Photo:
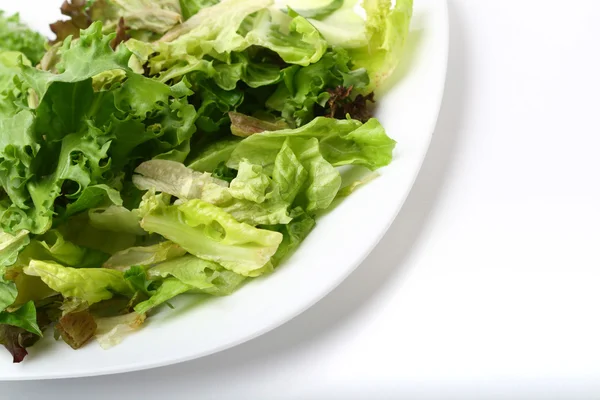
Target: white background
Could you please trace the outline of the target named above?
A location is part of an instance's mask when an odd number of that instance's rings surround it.
[[[62,381],[0,383],[2,399],[104,399],[109,398],[180,399],[399,399],[509,399],[513,398],[574,399],[600,398],[600,98],[600,0],[450,0],[451,45],[447,89],[432,146],[414,189],[392,229],[366,262],[330,296],[291,322],[242,346],[196,361],[156,370],[105,377]]]

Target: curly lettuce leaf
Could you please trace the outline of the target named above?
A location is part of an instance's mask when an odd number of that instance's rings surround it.
[[[55,82],[71,83],[80,82],[91,78],[107,70],[126,69],[131,53],[122,45],[114,52],[110,46],[111,36],[102,34],[102,26],[101,22],[96,22],[87,29],[81,32],[81,36],[77,41],[67,38],[63,44],[61,62],[56,66],[61,73],[55,74],[47,71],[43,71],[30,67],[25,67],[22,74],[26,80],[37,93],[40,99],[43,98],[51,84]],[[87,60],[95,60],[91,63]]]
[[[1,10],[0,12],[0,52],[7,51],[14,51],[22,53],[35,65],[41,60],[45,52],[45,47],[46,39],[41,35],[29,29],[26,25],[21,22],[18,13],[7,18]]]
[[[115,52],[107,45],[110,37],[102,35],[100,24],[95,24],[83,33],[79,41],[66,43],[58,75],[25,67],[22,78],[38,90],[39,104],[35,111],[25,110],[8,118],[0,118],[4,141],[0,140],[0,183],[8,197],[0,201],[0,222],[5,230],[13,232],[26,229],[36,234],[44,233],[51,227],[53,216],[58,213],[57,220],[62,221],[70,216],[107,203],[122,204],[118,191],[123,172],[133,169],[139,160],[165,155],[172,151],[184,152],[195,130],[196,110],[186,99],[192,93],[184,82],[172,87],[128,71],[119,51]],[[127,80],[105,91],[94,92],[93,77],[103,71],[124,71]],[[91,64],[81,60],[95,58],[96,62]],[[77,99],[77,102],[65,102],[65,99]]]
[[[131,289],[125,280],[122,272],[114,270],[101,268],[85,269],[80,269],[65,267],[57,263],[34,260],[32,260],[28,266],[23,269],[24,273],[31,276],[37,276],[52,289],[66,297],[71,297],[80,299],[87,302],[90,305],[113,297],[114,293],[121,293],[125,295],[131,295]]]
[[[351,56],[343,48],[334,48],[327,51],[319,61],[306,67],[291,66],[282,71],[282,80],[275,91],[266,101],[266,106],[281,113],[282,117],[292,126],[302,126],[313,120],[318,113],[324,114],[330,95],[329,90],[341,86],[361,91],[369,86],[370,80],[366,68],[353,68]]]

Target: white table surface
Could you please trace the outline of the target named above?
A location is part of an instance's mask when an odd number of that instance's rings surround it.
[[[447,90],[431,150],[409,200],[390,231],[366,262],[344,283],[315,307],[275,331],[231,350],[185,364],[116,376],[60,381],[0,383],[0,397],[8,399],[250,399],[501,399],[508,398],[573,399],[600,398],[600,183],[600,50],[600,0],[450,0],[451,44]]]

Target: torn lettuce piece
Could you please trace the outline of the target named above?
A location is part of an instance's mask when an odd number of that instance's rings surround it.
[[[200,292],[218,296],[231,294],[246,279],[245,277],[225,269],[216,263],[204,260],[191,255],[188,255],[183,257],[164,262],[153,267],[148,270],[148,274],[152,277],[163,278],[173,277],[185,284],[192,286]]]
[[[90,226],[91,226],[97,229],[109,232],[122,232],[140,236],[146,234],[139,224],[139,217],[132,211],[120,206],[111,206],[104,209],[93,209],[88,212]]]
[[[140,247],[133,247],[117,253],[110,258],[103,264],[103,268],[114,269],[124,271],[134,266],[149,266],[163,262],[171,259],[178,258],[184,255],[187,252],[177,244],[167,241],[150,246]]]
[[[126,336],[140,329],[146,319],[146,315],[133,312],[125,315],[111,317],[97,318],[95,321],[97,326],[94,338],[96,339],[101,347],[106,350],[119,344],[123,341]]]
[[[230,185],[230,193],[234,198],[242,200],[248,200],[257,203],[265,202],[267,190],[271,184],[271,180],[267,175],[263,173],[263,168],[259,165],[253,165],[243,160],[239,165],[237,177],[233,179]]]
[[[66,240],[59,230],[50,230],[45,234],[32,241],[19,257],[22,263],[35,259],[53,261],[69,266],[79,268],[93,268],[98,267],[109,257],[106,253],[99,251],[82,247]]]
[[[212,6],[220,2],[217,0],[180,0],[181,9],[184,20],[186,20],[193,16],[200,10],[204,8]]]
[[[37,276],[52,289],[66,297],[78,298],[86,302],[91,305],[98,302],[112,298],[115,292],[126,295],[131,295],[131,289],[125,280],[122,272],[110,269],[99,268],[87,269],[77,269],[63,266],[53,262],[49,262],[32,260],[28,266],[23,269],[24,273],[31,276]]]
[[[200,173],[186,167],[182,164],[174,161],[162,160],[152,160],[143,163],[136,168],[133,181],[137,188],[141,190],[153,190],[173,195],[181,199],[186,199],[201,198],[204,187],[210,185],[216,185],[224,187],[228,186],[227,182],[213,178],[210,173]]]
[[[219,167],[219,165],[228,161],[235,148],[236,148],[240,141],[236,139],[232,139],[230,140],[224,140],[218,141],[209,145],[188,164],[189,168],[199,172],[212,172]]]
[[[8,17],[4,16],[4,12],[0,10],[0,52],[5,51],[14,51],[22,53],[35,65],[41,60],[45,52],[45,47],[46,39],[38,33],[33,31],[21,22],[18,14]]]
[[[318,138],[320,151],[326,161],[330,162],[334,166],[351,165],[361,165],[373,170],[384,166],[390,163],[392,159],[392,152],[395,146],[396,142],[385,134],[385,130],[377,120],[373,118],[364,124],[354,120],[341,120],[319,117],[301,128],[259,133],[246,138],[235,148],[227,165],[231,168],[237,169],[240,162],[244,159],[253,164],[261,165],[267,173],[272,173],[275,160],[285,141],[289,138],[293,140],[297,138],[305,139]]]
[[[14,235],[4,232],[0,232],[0,275],[3,275],[3,271],[2,267],[11,266],[17,261],[17,258],[22,250],[30,243],[29,232],[25,231],[22,231]]]
[[[150,32],[158,34],[163,34],[175,26],[181,23],[183,19],[179,0],[96,0],[91,3],[88,13],[91,20],[103,22],[105,31],[115,31],[120,18],[123,18],[128,29],[135,31]],[[135,37],[140,33],[132,32]]]
[[[193,289],[193,286],[185,284],[177,279],[175,278],[169,278],[164,280],[160,287],[157,289],[155,294],[149,299],[136,305],[134,308],[138,314],[144,314],[164,303],[179,295],[187,292]]]
[[[293,253],[310,233],[316,225],[315,219],[301,209],[297,208],[293,212],[295,216],[289,224],[273,226],[272,229],[280,232],[283,234],[283,239],[281,244],[272,259],[274,266],[278,266],[281,262]]]
[[[17,309],[11,312],[5,311],[0,312],[0,325],[8,325],[20,328],[35,335],[42,336],[42,332],[37,323],[36,307],[33,301],[29,301]]]
[[[282,240],[280,233],[258,229],[247,224],[240,223],[232,216],[218,207],[199,200],[190,200],[178,206],[160,206],[153,209],[143,217],[141,225],[148,232],[157,233],[171,241],[178,244],[188,252],[204,260],[213,261],[234,272],[244,276],[258,276],[271,268],[269,261]]]
[[[67,240],[79,246],[100,251],[107,254],[114,254],[118,252],[134,246],[139,236],[135,234],[126,232],[114,232],[97,229],[90,224],[88,213],[83,213],[71,218],[64,224],[60,225],[57,229],[63,236]]]

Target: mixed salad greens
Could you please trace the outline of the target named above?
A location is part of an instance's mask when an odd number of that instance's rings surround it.
[[[343,187],[339,167],[353,165],[375,170],[390,163],[395,143],[369,113],[374,91],[397,67],[412,13],[412,0],[363,0],[360,7],[352,0],[316,0],[279,3],[267,0],[67,0],[60,9],[67,18],[50,25],[57,38],[50,42],[21,23],[18,16],[0,15],[0,305],[0,341],[19,363],[49,327],[75,350],[93,338],[108,348],[144,323],[154,309],[183,293],[227,296],[250,279],[272,272],[312,231],[317,214],[332,207],[336,198],[350,194],[359,182]]]

